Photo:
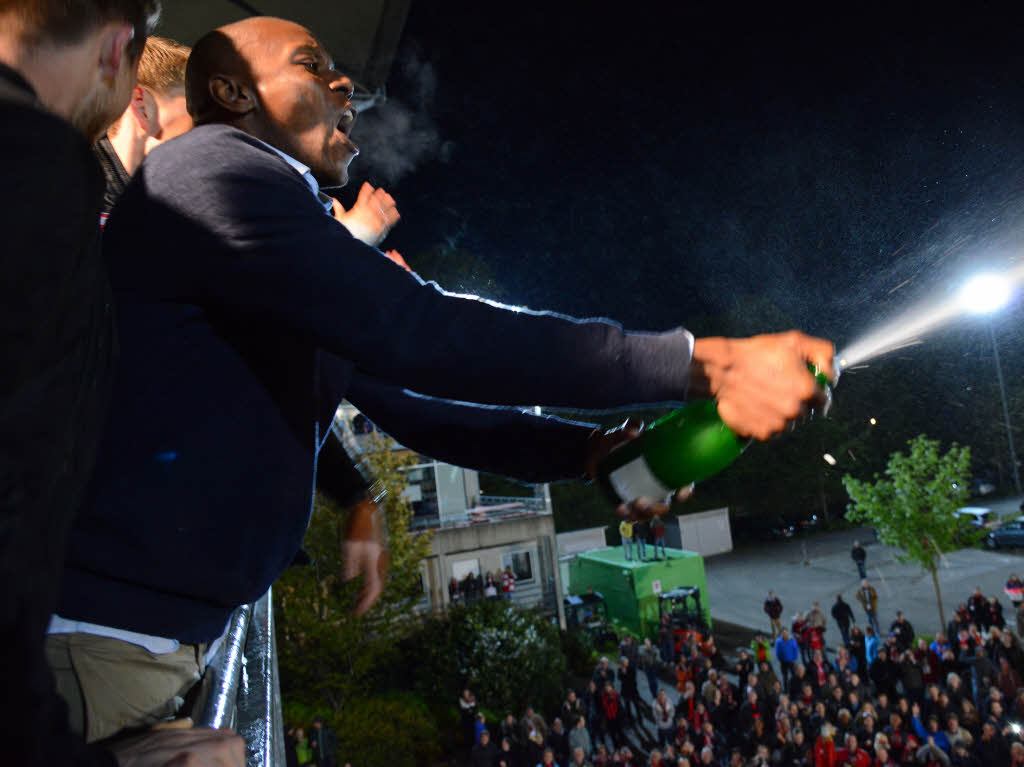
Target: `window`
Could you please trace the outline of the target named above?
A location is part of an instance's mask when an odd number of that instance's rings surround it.
[[[502,558],[502,570],[510,565],[516,578],[517,582],[529,581],[533,579],[531,551],[517,551],[504,554]]]
[[[452,574],[455,579],[460,582],[468,575],[479,576],[480,570],[479,559],[471,559],[452,562]]]

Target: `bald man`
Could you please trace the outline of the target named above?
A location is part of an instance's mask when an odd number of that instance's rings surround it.
[[[291,560],[306,528],[316,453],[344,396],[402,444],[447,462],[539,482],[593,475],[598,459],[615,443],[585,424],[529,415],[507,405],[532,404],[593,409],[684,400],[687,394],[715,395],[724,418],[740,433],[764,438],[783,429],[818,393],[805,361],[831,372],[832,344],[796,332],[748,339],[697,339],[681,327],[659,333],[625,331],[613,323],[528,311],[443,292],[352,237],[332,216],[321,187],[343,185],[358,150],[349,135],[353,124],[352,87],[310,31],[287,21],[257,17],[220,29],[196,43],[187,68],[186,97],[196,128],[148,156],[111,217],[104,242],[120,310],[122,354],[111,421],[88,503],[82,512],[67,563],[58,618],[92,634],[99,656],[134,664],[133,691],[144,690],[149,700],[173,699],[200,669],[203,646],[220,635],[234,606],[257,599]],[[90,674],[106,682],[117,672],[95,663]],[[160,230],[143,260],[136,245]],[[393,213],[381,206],[381,224],[390,224]],[[372,532],[368,532],[367,557],[374,556]]]

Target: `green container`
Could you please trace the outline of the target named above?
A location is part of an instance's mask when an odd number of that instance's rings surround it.
[[[659,618],[658,595],[683,586],[698,586],[701,591],[701,605],[705,620],[711,625],[710,612],[703,558],[698,553],[676,549],[666,549],[667,559],[647,562],[626,561],[621,547],[611,547],[606,549],[578,554],[569,564],[569,589],[572,594],[585,594],[591,587],[605,598],[609,616],[638,636],[648,636],[656,640]]]

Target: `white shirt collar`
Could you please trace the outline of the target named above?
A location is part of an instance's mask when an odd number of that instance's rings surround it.
[[[299,174],[309,187],[313,195],[325,209],[328,214],[332,213],[332,202],[330,197],[320,191],[319,185],[308,166],[275,147],[261,140],[256,139],[278,155]]]

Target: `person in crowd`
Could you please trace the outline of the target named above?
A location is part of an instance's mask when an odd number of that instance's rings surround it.
[[[1005,739],[997,730],[995,725],[991,721],[987,721],[982,725],[980,738],[976,741],[973,753],[983,765],[994,765],[1007,764],[1009,760],[1009,748]]]
[[[675,730],[676,712],[674,703],[668,698],[667,690],[661,689],[652,704],[652,711],[657,732],[658,742],[661,746],[667,745]]]
[[[1015,573],[1010,575],[1004,587],[1004,592],[1012,604],[1015,611],[1024,601],[1024,583],[1018,574]]]
[[[566,730],[561,719],[556,717],[553,721],[547,737],[547,745],[554,753],[556,762],[560,764],[564,764],[568,762],[570,750],[569,743],[569,734]]]
[[[627,633],[623,638],[619,644],[619,655],[628,659],[635,668],[638,661],[639,648],[632,635]]]
[[[855,540],[852,546],[850,557],[854,560],[859,576],[861,580],[866,579],[867,576],[865,564],[866,560],[866,551],[859,540]]]
[[[475,745],[479,743],[482,732],[487,729],[486,716],[484,713],[480,712],[476,715],[476,719],[474,723],[473,732],[472,744]]]
[[[1005,625],[1002,606],[999,602],[997,597],[993,596],[988,599],[988,627],[993,629],[997,628],[1001,630]]]
[[[582,750],[584,754],[589,756],[593,751],[593,740],[586,726],[586,718],[580,714],[574,721],[573,726],[568,735],[570,751],[574,752],[578,750]]]
[[[881,634],[877,618],[877,611],[878,593],[865,577],[861,582],[861,585],[856,594],[857,599],[865,613],[869,624],[877,635]]]
[[[526,740],[521,761],[524,767],[540,767],[544,761],[545,755],[544,738],[539,732],[535,732]]]
[[[566,699],[562,702],[560,717],[564,723],[568,723],[570,729],[575,726],[576,719],[585,715],[585,707],[583,702],[577,695],[575,689],[569,689],[566,695]]]
[[[507,565],[501,576],[502,597],[507,600],[513,599],[515,593],[516,583],[516,576],[512,569],[511,565]]]
[[[802,660],[805,664],[809,662],[810,656],[805,639],[807,628],[806,620],[802,612],[797,612],[794,616],[790,629],[792,635],[800,647]]]
[[[310,744],[313,750],[317,767],[335,767],[336,759],[335,755],[337,740],[333,731],[320,716],[314,718],[313,725],[310,735]]]
[[[645,672],[651,697],[656,698],[659,689],[658,682],[658,672],[661,662],[658,650],[653,644],[650,638],[646,636],[638,654],[640,668]]]
[[[625,716],[621,697],[615,689],[611,681],[607,681],[604,686],[600,699],[601,706],[604,717],[604,729],[612,741],[613,747],[618,748],[625,742],[624,729],[624,720]]]
[[[593,767],[592,763],[588,761],[587,757],[588,751],[581,747],[578,747],[573,749],[572,759],[570,763],[570,767]]]
[[[493,573],[489,572],[486,574],[483,593],[485,598],[492,601],[499,599],[498,589],[498,585]]]
[[[476,741],[476,727],[478,708],[478,704],[475,696],[469,688],[465,688],[459,697],[458,702],[459,711],[463,735],[467,748],[471,747]]]
[[[514,744],[513,739],[507,736],[503,736],[493,762],[494,767],[520,767],[518,750]]]
[[[599,662],[592,675],[593,682],[596,682],[599,690],[603,689],[605,683],[610,682],[614,683],[615,677],[615,669],[610,666],[610,661],[606,656],[602,656],[599,660]]]
[[[782,629],[781,616],[783,609],[782,601],[775,595],[773,591],[769,591],[763,606],[763,610],[770,620],[770,633],[773,640],[782,633]]]
[[[300,767],[311,767],[316,764],[312,746],[303,728],[300,727],[295,730],[295,751],[297,762]]]
[[[470,763],[471,767],[493,767],[499,755],[498,749],[491,740],[490,733],[486,728],[481,730],[479,737],[479,741],[472,746],[470,758]]]
[[[817,601],[814,601],[810,610],[806,613],[805,620],[810,628],[818,628],[824,631],[827,626],[826,618]]]
[[[509,740],[510,748],[518,752],[523,744],[522,733],[516,720],[515,715],[511,712],[507,712],[500,725],[500,736],[502,741]]]
[[[142,738],[87,750],[80,737],[86,725],[60,703],[43,654],[43,635],[55,605],[69,526],[90,479],[110,397],[116,352],[110,289],[99,247],[97,220],[102,206],[103,176],[90,147],[128,106],[142,49],[159,13],[155,0],[47,2],[40,0],[11,0],[0,5],[0,107],[7,195],[2,206],[5,241],[0,277],[4,313],[0,328],[0,366],[4,371],[0,427],[0,551],[0,646],[11,663],[0,706],[5,758],[16,764],[107,764],[112,759],[159,765],[177,755],[201,762],[240,758],[244,744],[232,733],[182,729],[157,732]],[[41,214],[52,207],[56,180],[63,190],[58,218]]]
[[[536,736],[542,745],[546,741],[548,734],[548,727],[544,718],[534,709],[532,705],[527,705],[522,719],[520,725],[523,740],[528,741],[532,739]]]
[[[636,667],[625,655],[620,658],[619,668],[617,673],[622,703],[622,710],[628,722],[639,722],[641,716],[639,706],[640,698],[637,683]]]
[[[895,619],[890,627],[889,634],[895,638],[898,649],[902,652],[910,649],[915,635],[913,626],[905,617],[901,611],[897,611]]]
[[[980,586],[976,586],[971,596],[968,600],[967,605],[968,613],[970,617],[970,621],[983,628],[987,628],[988,614],[988,601],[981,590]]]
[[[788,629],[783,629],[779,636],[775,641],[774,648],[775,655],[778,660],[782,677],[783,687],[788,690],[790,678],[794,665],[799,659],[799,645],[790,633]]]
[[[831,615],[839,628],[842,639],[843,645],[850,645],[850,627],[856,621],[852,610],[849,604],[844,601],[841,594],[837,594],[836,599],[831,609]]]

